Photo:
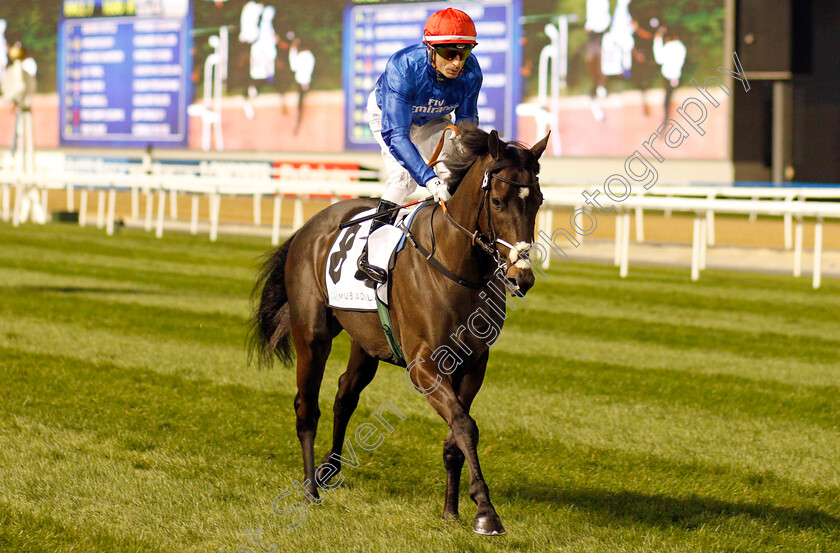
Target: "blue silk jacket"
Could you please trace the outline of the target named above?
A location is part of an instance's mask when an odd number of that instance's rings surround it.
[[[477,101],[483,78],[481,70],[474,55],[469,56],[460,75],[454,79],[443,77],[439,80],[436,70],[430,65],[425,44],[418,44],[403,49],[395,53],[388,61],[384,72],[377,81],[375,88],[376,101],[382,112],[382,138],[392,154],[409,173],[416,182],[423,185],[437,175],[425,163],[416,147],[410,140],[411,125],[421,125],[455,111],[455,121],[468,120],[478,123]]]

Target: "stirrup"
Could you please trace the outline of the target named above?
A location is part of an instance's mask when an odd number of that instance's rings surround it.
[[[387,279],[387,274],[384,270],[370,266],[366,266],[365,268],[359,267],[354,276],[357,280],[363,280],[371,281],[378,284],[384,284]]]
[[[370,265],[367,258],[367,250],[365,246],[365,249],[358,260],[357,267],[358,269],[354,276],[358,280],[368,280],[380,284],[384,284],[387,279],[387,272],[381,268],[375,267]]]

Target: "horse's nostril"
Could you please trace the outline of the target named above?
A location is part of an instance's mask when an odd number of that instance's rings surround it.
[[[507,288],[513,296],[521,297],[525,294],[522,294],[519,284],[516,279],[512,277],[508,277],[506,280],[508,284]]]

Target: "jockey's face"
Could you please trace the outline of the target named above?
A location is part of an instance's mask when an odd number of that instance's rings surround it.
[[[435,68],[446,77],[450,79],[454,79],[460,75],[466,61],[466,57],[454,56],[451,60],[447,60],[435,51],[434,56]]]

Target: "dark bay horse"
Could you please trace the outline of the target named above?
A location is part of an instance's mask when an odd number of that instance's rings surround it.
[[[412,226],[412,237],[398,257],[390,277],[392,322],[396,338],[408,363],[407,378],[448,424],[450,430],[444,443],[443,457],[447,478],[443,517],[457,517],[460,477],[465,459],[470,473],[470,496],[477,505],[475,532],[486,535],[505,533],[491,500],[477,457],[478,429],[468,411],[484,379],[489,353],[488,336],[504,324],[504,287],[501,295],[488,293],[490,280],[498,273],[518,295],[526,293],[536,281],[526,252],[534,240],[535,219],[543,197],[538,184],[539,160],[549,137],[529,149],[520,144],[503,142],[495,131],[488,133],[473,126],[463,126],[457,151],[444,161],[451,172],[448,184],[453,193],[444,210],[439,204],[420,209]],[[257,353],[262,364],[270,364],[275,356],[285,363],[292,361],[292,342],[297,360],[296,428],[303,454],[306,492],[318,498],[318,486],[336,474],[348,423],[363,389],[372,381],[380,361],[395,361],[376,313],[335,310],[327,307],[325,276],[327,252],[339,233],[339,224],[376,205],[374,200],[358,199],[339,202],[318,213],[267,259],[253,293],[259,299],[252,318],[251,353]],[[313,446],[320,414],[318,401],[325,365],[334,338],[344,329],[350,337],[351,349],[347,370],[340,378],[334,405],[333,445],[322,466],[316,468]],[[458,352],[456,368],[439,366],[433,360],[442,346]],[[434,253],[435,266],[418,250],[418,246]],[[463,326],[480,309],[484,316],[471,319],[470,333]],[[327,464],[333,465],[330,474],[320,479]]]

